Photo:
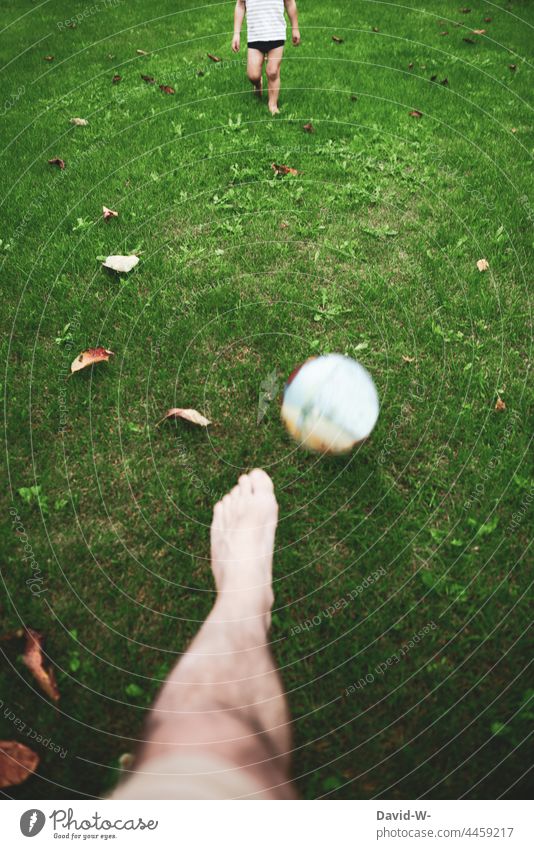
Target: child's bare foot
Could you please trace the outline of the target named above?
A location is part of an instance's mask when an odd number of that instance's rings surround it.
[[[228,612],[227,619],[247,619],[259,615],[268,629],[270,622],[270,611],[273,603],[272,580],[272,563],[278,508],[271,479],[264,471],[257,469],[248,474],[240,476],[238,484],[215,506],[211,528],[211,562],[220,601]]]

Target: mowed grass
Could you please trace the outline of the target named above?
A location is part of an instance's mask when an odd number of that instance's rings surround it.
[[[526,791],[532,713],[529,550],[534,480],[529,452],[532,429],[531,325],[532,243],[532,3],[472,0],[468,14],[455,2],[423,4],[300,0],[301,48],[286,48],[280,115],[275,121],[249,93],[242,54],[230,54],[233,3],[139,2],[100,5],[6,0],[2,8],[2,178],[1,255],[6,468],[3,491],[2,631],[26,625],[43,631],[62,695],[56,707],[40,692],[20,661],[21,641],[3,641],[0,737],[31,744],[42,758],[37,775],[4,795],[20,798],[100,797],[118,780],[120,754],[135,751],[148,705],[214,601],[207,538],[212,505],[246,469],[262,465],[274,478],[280,505],[272,640],[295,722],[294,773],[303,798],[522,797]],[[360,359],[375,377],[381,399],[381,416],[371,440],[346,458],[315,457],[295,448],[279,421],[279,404],[285,378],[304,358],[336,350]],[[170,406],[194,407],[214,421],[209,430],[156,422]],[[115,351],[112,361],[67,378],[75,354],[97,344]],[[98,257],[132,251],[141,256],[138,268],[124,279],[107,276]],[[258,425],[258,400],[264,384],[275,397]],[[275,177],[272,161],[298,168],[298,176]],[[119,219],[102,221],[102,204],[119,211]],[[66,160],[64,172],[46,164],[54,156]],[[88,119],[86,128],[69,125],[74,116]]]

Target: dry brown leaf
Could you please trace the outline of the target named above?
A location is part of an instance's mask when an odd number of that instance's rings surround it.
[[[342,44],[344,41],[344,39],[338,36],[332,36],[332,41],[333,41],[338,44]]]
[[[147,83],[150,84],[155,84],[156,81],[154,77],[149,75],[141,74],[141,79]]]
[[[139,258],[135,255],[110,255],[106,259],[102,264],[104,267],[117,273],[128,273],[139,263]]]
[[[144,50],[140,49],[137,49],[136,52],[137,55],[145,56],[148,55],[148,52]]]
[[[461,8],[459,11],[462,13],[467,14],[471,12],[471,9],[466,7],[465,8]]]
[[[303,125],[303,130],[308,133],[310,133],[310,134],[315,132],[315,128],[311,122],[306,123],[308,124]]]
[[[486,23],[490,23],[492,20],[492,18],[490,17],[485,17],[484,20]]]
[[[43,57],[44,62],[45,61],[50,62],[54,61],[54,58],[56,58],[52,55],[47,55]]]
[[[58,701],[60,697],[52,667],[45,669],[42,647],[43,641],[43,636],[40,632],[26,628],[26,646],[22,659],[24,663],[30,671],[41,688],[53,701]]]
[[[271,167],[272,167],[273,171],[278,175],[289,175],[287,174],[296,175],[300,173],[297,169],[281,164],[272,163]]]
[[[517,68],[517,65],[515,64],[511,64],[510,63],[509,68],[512,72],[515,72]]]
[[[484,272],[488,270],[489,268],[489,264],[487,260],[485,259],[479,259],[476,264],[479,271],[480,272]]]
[[[89,122],[85,119],[78,117],[74,117],[70,119],[70,123],[73,125],[78,126],[87,126]]]
[[[475,40],[469,37],[465,37],[464,36],[463,41],[469,44],[474,44],[476,43]]]
[[[499,395],[498,397],[495,406],[495,411],[500,412],[506,410],[506,405],[505,403]]]
[[[111,351],[102,347],[98,347],[96,348],[91,348],[79,354],[71,364],[71,374],[81,370],[95,363],[107,361],[115,354]]]
[[[411,363],[415,361],[415,357],[411,357],[406,355],[402,355],[402,358],[403,362],[407,363]]]
[[[115,84],[121,82],[122,78],[122,76],[118,74],[115,74],[112,79],[112,83]]]
[[[61,170],[65,170],[66,164],[61,158],[55,157],[48,160],[48,164],[56,166]]]
[[[280,229],[283,230],[288,229],[289,225],[286,221],[282,221],[279,226],[280,226]]]
[[[10,741],[0,740],[0,788],[8,787],[20,784],[34,773],[39,763],[39,757],[36,753],[26,746],[16,741]]]
[[[474,29],[472,32],[477,35],[484,35],[486,34],[486,30],[484,29]]]
[[[159,426],[164,420],[180,418],[200,426],[206,427],[212,423],[209,420],[193,409],[171,408],[158,423]]]
[[[421,111],[417,110],[413,110],[409,112],[409,115],[414,118],[420,119],[423,115],[423,114]]]
[[[216,63],[222,62],[221,61],[221,59],[215,55],[210,53],[207,54],[207,55],[210,60]]]
[[[175,90],[170,86],[161,84],[159,87],[162,92],[166,94],[173,95],[175,94]]]
[[[449,34],[448,31],[442,31],[438,34],[440,34],[440,36],[447,36]]]
[[[118,217],[119,213],[109,208],[104,205],[102,209],[103,209],[103,216],[104,220],[109,220],[110,218],[114,218]]]

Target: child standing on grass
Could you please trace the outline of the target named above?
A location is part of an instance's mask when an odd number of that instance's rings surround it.
[[[258,97],[262,98],[263,88],[262,76],[263,62],[267,61],[266,73],[268,84],[268,106],[272,115],[279,114],[278,101],[280,86],[280,70],[286,38],[286,24],[284,14],[284,6],[292,26],[292,42],[294,46],[300,45],[297,8],[295,0],[237,0],[234,17],[234,33],[232,43],[232,50],[237,53],[240,48],[240,35],[245,12],[247,17],[248,47],[247,74]]]

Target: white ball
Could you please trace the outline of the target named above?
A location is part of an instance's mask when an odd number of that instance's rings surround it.
[[[375,385],[368,371],[357,361],[340,354],[330,354],[308,360],[291,375],[285,388],[281,414],[285,425],[291,435],[304,447],[315,452],[338,454],[347,452],[368,437],[375,426],[379,413],[379,400]]]

